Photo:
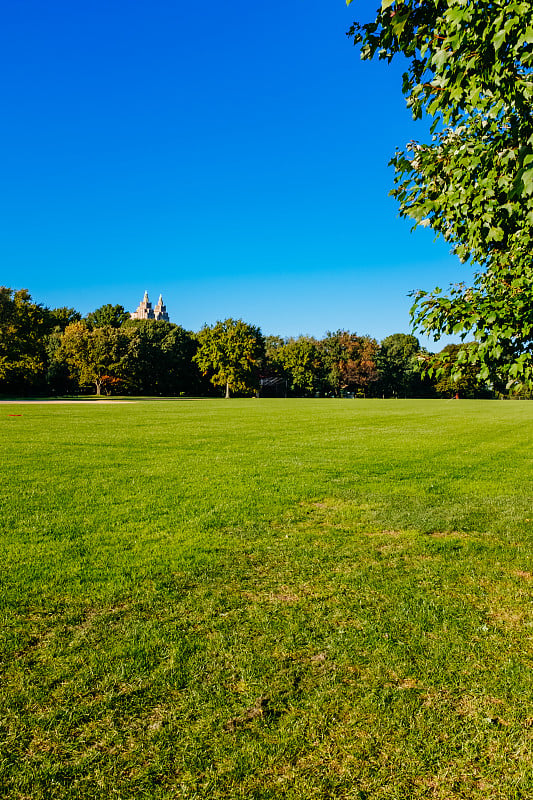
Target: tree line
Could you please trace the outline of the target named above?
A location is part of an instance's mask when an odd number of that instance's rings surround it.
[[[374,338],[344,330],[329,332],[321,339],[303,335],[298,337],[264,336],[259,328],[240,320],[226,319],[193,333],[174,323],[154,320],[132,320],[122,306],[106,304],[83,317],[74,309],[65,307],[50,309],[33,301],[28,291],[0,287],[0,393],[6,395],[60,395],[88,392],[99,394],[224,396],[258,394],[262,396],[359,396],[376,397],[489,396],[499,387],[489,386],[479,379],[473,367],[452,378],[452,370],[464,345],[450,345],[440,353],[442,366],[437,380],[424,371],[423,366],[431,356],[412,335],[397,332],[379,342]]]

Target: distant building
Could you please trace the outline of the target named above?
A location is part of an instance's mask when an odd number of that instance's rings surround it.
[[[158,302],[154,309],[154,316],[156,320],[169,321],[169,317],[167,312],[166,307],[163,302],[162,293],[159,296]]]
[[[149,320],[158,320],[169,321],[169,317],[161,295],[160,293],[158,302],[154,309],[149,299],[147,291],[145,291],[144,296],[136,311],[130,314],[130,319]]]

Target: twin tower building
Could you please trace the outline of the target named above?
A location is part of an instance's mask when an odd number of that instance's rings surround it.
[[[130,319],[149,320],[158,320],[169,321],[169,317],[161,295],[160,293],[158,302],[154,308],[152,308],[152,304],[149,300],[147,291],[145,291],[144,296],[136,311],[130,314]]]

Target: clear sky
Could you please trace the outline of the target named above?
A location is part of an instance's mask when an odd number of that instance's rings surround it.
[[[322,336],[326,330],[344,328],[381,338],[393,332],[409,332],[409,290],[428,289],[467,277],[466,271],[428,229],[410,233],[410,222],[398,219],[396,202],[387,195],[394,182],[388,159],[411,138],[427,139],[425,124],[412,122],[401,93],[401,65],[362,62],[345,32],[353,20],[369,18],[378,1],[357,0],[347,9],[344,0],[233,0],[223,3],[164,0],[21,0],[4,4],[0,41],[2,123],[1,127],[0,284],[29,289],[34,299],[49,306],[73,306],[84,314],[109,301],[134,311],[146,288],[153,302],[162,291],[172,321],[194,330],[231,315],[260,326],[265,334]]]

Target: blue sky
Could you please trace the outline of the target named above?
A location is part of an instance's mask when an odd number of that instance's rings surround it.
[[[182,0],[48,0],[21,0],[4,6],[0,42],[2,123],[1,132],[0,284],[28,288],[36,300],[50,306],[70,305],[85,313],[109,301],[133,310],[147,288],[153,302],[162,291],[171,319],[192,330],[232,315],[261,326],[265,334],[322,336],[327,329],[345,328],[381,338],[396,331],[409,331],[409,290],[428,289],[467,277],[465,269],[427,229],[410,234],[410,222],[398,219],[396,202],[387,195],[394,181],[388,159],[411,138],[426,139],[425,125],[411,120],[401,93],[401,65],[362,62],[345,33],[354,19],[368,19],[377,3],[357,0],[348,9],[343,0],[271,0],[266,4],[236,0],[225,3],[187,3]]]

